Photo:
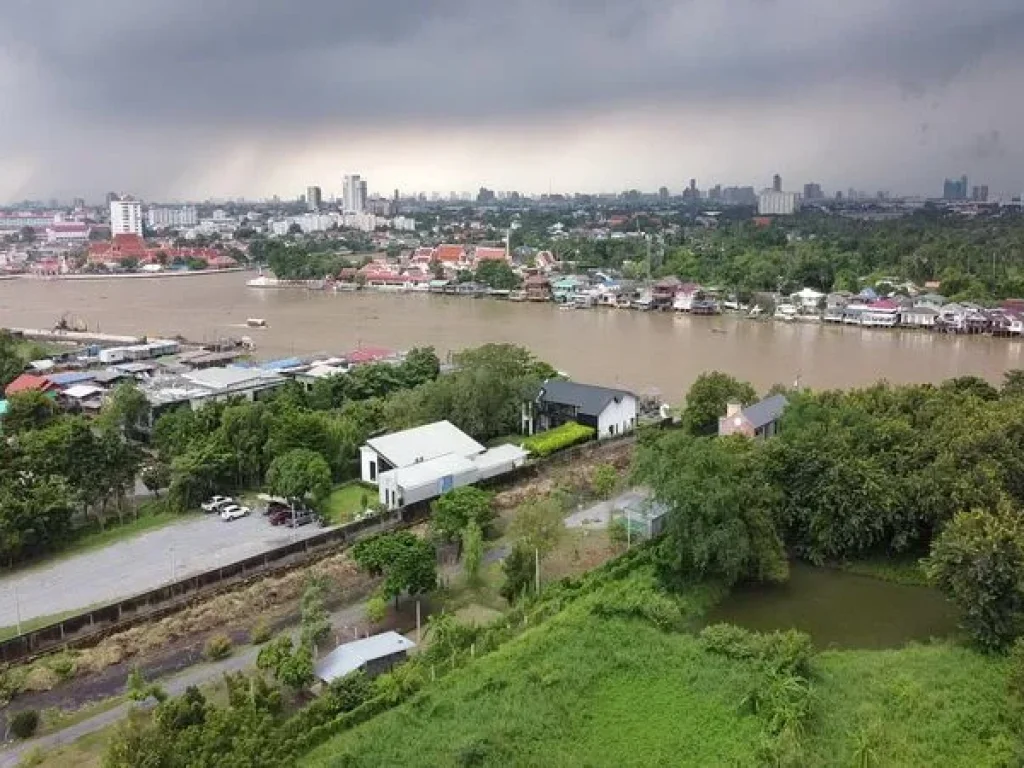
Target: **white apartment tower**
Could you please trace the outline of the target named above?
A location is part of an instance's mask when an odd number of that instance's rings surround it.
[[[124,196],[110,201],[110,213],[111,235],[131,234],[143,236],[143,219],[141,202],[128,196]]]
[[[763,216],[780,215],[792,215],[799,209],[799,197],[797,193],[771,189],[765,189],[758,197],[758,214]]]
[[[365,181],[358,175],[346,175],[344,178],[343,189],[343,211],[346,213],[361,213],[365,212],[367,193],[367,186]]]

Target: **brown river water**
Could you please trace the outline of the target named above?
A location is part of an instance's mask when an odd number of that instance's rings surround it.
[[[519,343],[577,380],[659,393],[670,402],[679,402],[692,381],[703,371],[719,369],[752,382],[761,391],[777,383],[829,388],[865,385],[884,378],[897,383],[935,381],[971,373],[998,383],[1006,369],[1024,366],[1024,341],[944,336],[920,331],[902,331],[719,317],[697,317],[616,309],[563,310],[553,305],[415,294],[309,292],[298,289],[258,289],[245,286],[252,273],[233,273],[213,276],[75,281],[23,279],[0,281],[0,326],[48,328],[64,313],[86,322],[90,330],[115,334],[182,335],[194,341],[249,334],[257,344],[257,355],[265,358],[318,353],[341,353],[365,344],[400,349],[432,344],[440,354],[489,342]],[[249,317],[266,318],[269,329],[245,329]]]

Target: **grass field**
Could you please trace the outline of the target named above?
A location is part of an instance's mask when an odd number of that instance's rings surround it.
[[[357,482],[352,482],[337,487],[328,498],[323,511],[331,524],[349,523],[362,509],[362,500],[365,495],[370,506],[378,499],[377,488]]]
[[[695,635],[661,631],[641,620],[615,617],[599,618],[577,604],[491,653],[437,681],[405,704],[336,737],[303,759],[304,768],[392,765],[415,766],[752,766],[762,764],[763,724],[745,703],[759,675],[753,662],[732,660],[704,651]],[[814,657],[810,718],[806,725],[799,766],[991,766],[1015,764],[1017,743],[1007,694],[1005,661],[946,643],[884,651],[829,651]]]

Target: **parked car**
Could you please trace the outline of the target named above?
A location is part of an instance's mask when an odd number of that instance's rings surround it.
[[[309,509],[296,510],[294,517],[287,517],[284,524],[291,528],[296,528],[314,522],[317,516]]]
[[[287,523],[290,519],[292,515],[292,510],[288,507],[279,507],[269,514],[268,519],[272,525],[281,525]],[[300,512],[302,510],[296,510],[296,513]]]
[[[220,511],[220,516],[222,520],[228,522],[249,515],[251,510],[246,506],[241,506],[236,504],[232,504],[223,507]]]
[[[220,511],[223,507],[234,503],[234,498],[227,496],[215,495],[209,500],[201,504],[201,509],[205,512],[210,513]]]

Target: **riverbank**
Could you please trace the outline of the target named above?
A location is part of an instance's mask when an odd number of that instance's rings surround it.
[[[31,274],[13,275],[8,279],[14,279],[34,281],[114,281],[140,279],[154,279],[196,277],[205,277],[224,274],[254,271],[248,267],[228,267],[220,269],[192,270],[168,270],[156,272],[98,273],[86,273],[43,275]]]

